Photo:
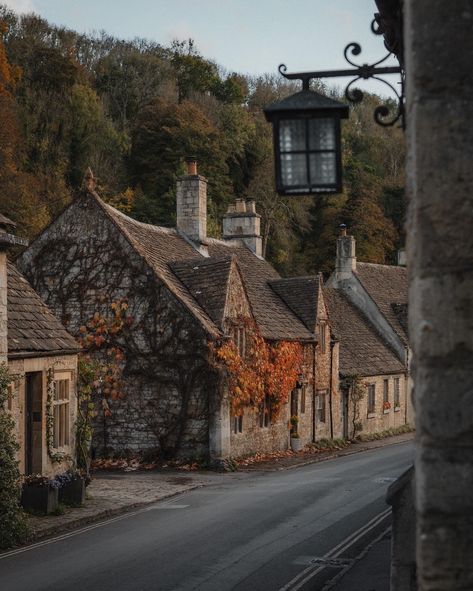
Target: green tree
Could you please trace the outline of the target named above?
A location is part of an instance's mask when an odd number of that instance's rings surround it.
[[[209,216],[216,217],[226,202],[231,189],[221,133],[203,114],[198,108],[189,101],[178,104],[169,103],[160,99],[156,99],[140,113],[132,138],[131,159],[132,178],[135,184],[141,187],[147,199],[154,202],[156,218],[150,221],[162,223],[172,223],[175,209],[174,203],[176,180],[184,171],[183,163],[186,156],[194,155],[198,157],[200,173],[208,178]]]
[[[8,394],[8,386],[12,381],[14,376],[9,374],[6,364],[2,363],[0,367],[0,549],[5,549],[19,544],[25,540],[27,535],[27,530],[25,518],[20,506],[21,489],[20,476],[16,455],[19,448],[14,435],[15,424],[11,415],[6,409]]]

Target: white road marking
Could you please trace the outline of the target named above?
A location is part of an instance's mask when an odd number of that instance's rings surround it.
[[[190,506],[188,505],[172,505],[176,500],[180,500],[183,496],[182,494],[170,498],[158,504],[142,508],[138,510],[108,519],[67,533],[34,543],[22,548],[16,549],[0,554],[0,560],[16,555],[20,554],[66,539],[76,536],[81,534],[128,518],[150,510],[159,509],[185,508]]]
[[[327,552],[322,558],[335,558],[339,556],[346,550],[379,524],[392,512],[390,508],[380,513],[363,526],[351,534],[336,546]],[[298,591],[313,577],[326,568],[326,565],[321,566],[317,563],[309,566],[290,581],[284,587],[280,587],[279,591]]]

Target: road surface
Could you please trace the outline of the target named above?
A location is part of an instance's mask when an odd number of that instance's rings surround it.
[[[285,471],[225,475],[211,486],[189,492],[138,511],[8,553],[0,555],[0,591],[227,591],[296,591],[319,590],[338,573],[350,566],[357,555],[389,526],[388,508],[384,500],[386,488],[413,462],[413,443],[407,442]]]

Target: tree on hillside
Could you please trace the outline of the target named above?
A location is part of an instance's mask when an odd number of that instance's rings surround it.
[[[35,178],[22,170],[21,163],[23,159],[22,148],[22,139],[18,120],[18,116],[13,93],[21,74],[19,68],[13,67],[8,61],[4,44],[0,37],[0,192],[2,196],[1,212],[17,222],[19,228],[19,232],[25,235],[35,235],[49,219],[47,209],[39,196],[39,187]],[[7,26],[0,20],[0,32],[3,36],[7,31]]]
[[[171,104],[160,99],[156,99],[140,113],[132,137],[131,160],[132,177],[136,186],[140,185],[148,200],[154,201],[156,219],[146,220],[158,223],[172,223],[174,211],[175,188],[177,177],[184,172],[183,165],[185,156],[196,155],[199,161],[199,172],[208,178],[209,214],[214,215],[226,201],[231,191],[221,134],[209,121],[197,107],[188,101],[178,104]]]

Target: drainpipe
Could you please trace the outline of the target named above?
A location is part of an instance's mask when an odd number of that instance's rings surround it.
[[[333,440],[333,424],[332,397],[333,375],[333,351],[335,343],[333,336],[330,340],[330,367],[329,390],[329,397],[330,419],[330,436]]]
[[[316,349],[317,343],[313,343],[313,383],[312,406],[312,441],[314,444],[316,440],[315,436],[316,432],[316,427],[315,423],[316,417],[315,396],[316,390],[315,386],[316,382]]]

